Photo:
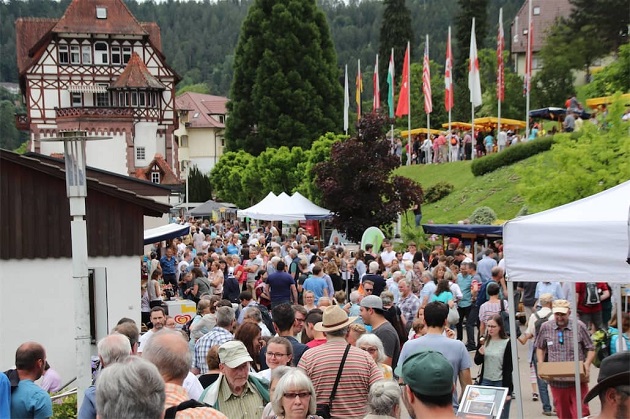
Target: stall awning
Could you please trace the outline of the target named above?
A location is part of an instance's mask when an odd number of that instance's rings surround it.
[[[144,245],[146,245],[187,235],[189,234],[190,230],[190,224],[182,224],[170,224],[150,229],[144,231]]]
[[[100,85],[87,85],[81,84],[83,85],[70,85],[67,90],[72,93],[107,93],[107,87]]]
[[[434,234],[450,236],[472,235],[483,236],[503,236],[503,225],[489,225],[467,224],[423,224],[422,226],[425,233],[430,234]]]

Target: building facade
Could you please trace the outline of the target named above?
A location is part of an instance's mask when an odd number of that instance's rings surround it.
[[[139,23],[121,0],[72,0],[61,19],[20,18],[16,22],[16,39],[20,86],[28,113],[17,118],[18,128],[30,131],[29,150],[47,155],[63,152],[61,144],[44,141],[48,137],[57,137],[60,131],[71,130],[87,131],[89,135],[113,137],[107,140],[87,142],[87,165],[121,174],[134,176],[138,168],[146,168],[157,154],[162,155],[179,179],[177,143],[173,134],[178,122],[175,110],[175,86],[180,77],[168,65],[161,51],[160,30],[156,23]]]

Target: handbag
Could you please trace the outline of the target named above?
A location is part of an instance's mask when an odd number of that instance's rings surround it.
[[[316,414],[320,416],[325,419],[328,419],[332,417],[330,412],[332,406],[333,400],[335,396],[338,384],[340,380],[342,371],[344,365],[350,349],[351,344],[348,344],[343,355],[335,381],[329,400],[327,404],[316,404]]]
[[[456,307],[449,307],[449,311],[448,315],[447,320],[450,325],[456,324],[460,321],[460,316],[458,311]]]

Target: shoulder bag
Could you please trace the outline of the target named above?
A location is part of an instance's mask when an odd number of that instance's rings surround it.
[[[330,413],[334,397],[336,393],[337,387],[341,377],[342,370],[349,352],[351,344],[348,344],[343,355],[335,381],[329,400],[327,404],[317,404],[316,409],[316,414],[320,416],[325,419],[331,418],[331,413]]]

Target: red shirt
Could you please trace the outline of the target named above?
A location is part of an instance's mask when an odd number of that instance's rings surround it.
[[[585,305],[586,293],[586,283],[576,283],[576,292],[578,296],[577,305],[578,313],[586,313],[584,314],[596,313],[602,311],[602,307],[601,303],[593,305]],[[606,283],[601,282],[596,284],[601,298],[603,292],[609,289]]]
[[[308,342],[306,344],[308,348],[313,348],[321,345],[327,342],[326,338],[322,338],[324,339],[315,339]]]

